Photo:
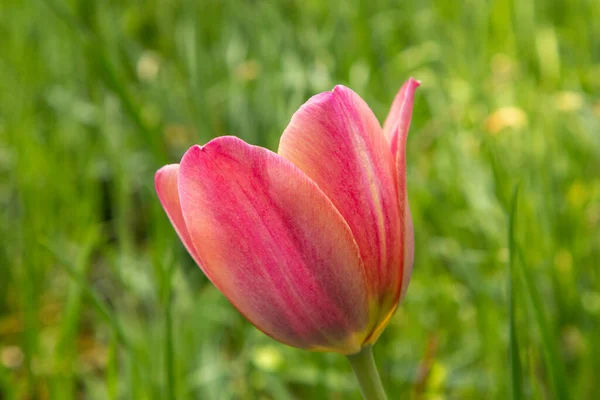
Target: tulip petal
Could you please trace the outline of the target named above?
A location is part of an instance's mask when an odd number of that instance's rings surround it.
[[[220,137],[202,147],[194,145],[182,158],[178,182],[181,206],[191,239],[209,277],[239,311],[261,330],[279,341],[296,347],[352,353],[358,351],[368,332],[368,301],[366,295],[366,279],[358,247],[347,224],[331,202],[309,178],[291,163],[266,149],[249,145],[236,137]]]
[[[410,208],[408,204],[408,199],[406,199],[406,224],[404,236],[404,248],[403,271],[402,286],[400,296],[401,301],[405,296],[412,273],[414,262],[414,231],[412,219],[410,212]]]
[[[397,154],[400,151],[405,151],[402,147],[402,141],[406,140],[412,116],[415,90],[420,86],[420,82],[411,77],[408,81],[404,83],[394,100],[383,127],[384,134],[389,144],[393,154]]]
[[[385,137],[389,144],[392,152],[395,156],[396,170],[398,186],[399,200],[404,229],[402,234],[404,251],[403,260],[403,271],[402,286],[400,298],[404,297],[411,276],[414,259],[414,236],[412,220],[410,213],[406,183],[406,143],[412,116],[415,90],[420,86],[420,82],[411,77],[401,88],[395,98],[383,128]]]
[[[379,319],[377,324],[365,342],[371,344],[376,342],[395,312],[397,304],[405,295],[411,276],[414,258],[414,236],[412,218],[410,212],[406,187],[406,143],[413,107],[414,92],[421,83],[411,78],[401,88],[394,101],[383,128],[384,135],[395,160],[395,174],[398,187],[400,214],[402,230],[402,260],[401,271],[402,271],[400,292],[395,300],[395,304],[388,314]]]
[[[280,141],[279,154],[289,160],[313,179],[334,204],[348,223],[359,247],[366,269],[370,291],[370,297],[380,313],[374,317],[374,324],[386,315],[394,305],[400,291],[402,273],[401,268],[402,253],[401,230],[394,158],[384,137],[379,123],[367,104],[354,91],[342,86],[336,86],[332,92],[325,92],[311,98],[294,114]]]
[[[200,266],[202,265],[188,232],[182,213],[180,205],[177,181],[178,183],[179,164],[171,164],[163,167],[156,172],[155,177],[155,188],[160,201],[179,237],[190,254],[196,263]]]

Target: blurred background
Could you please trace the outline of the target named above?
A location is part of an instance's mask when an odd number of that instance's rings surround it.
[[[593,0],[346,1],[88,0],[1,0],[0,15],[0,399],[360,399],[358,388],[346,359],[336,354],[309,353],[280,345],[254,329],[207,280],[186,253],[159,204],[153,188],[153,174],[163,164],[177,162],[188,147],[221,135],[236,135],[253,144],[274,149],[293,112],[312,95],[343,83],[361,94],[382,122],[396,92],[409,75],[421,80],[408,146],[408,187],[416,233],[416,262],[409,294],[374,350],[390,399],[507,399],[515,388],[531,399],[598,399],[600,351],[600,2]],[[520,182],[512,237],[509,233],[512,193]]]

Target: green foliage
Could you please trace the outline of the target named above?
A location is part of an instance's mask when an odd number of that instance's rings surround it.
[[[204,277],[180,244],[153,191],[153,173],[165,163],[177,162],[188,146],[228,133],[273,149],[293,112],[310,96],[342,82],[359,92],[383,121],[397,89],[411,75],[421,80],[408,147],[408,187],[416,233],[416,264],[407,298],[373,350],[390,398],[507,399],[517,386],[524,399],[596,399],[600,394],[596,373],[600,368],[600,46],[600,2],[593,0],[396,1],[386,0],[334,2],[321,1],[113,0],[2,0],[0,8],[0,399],[359,399],[358,387],[344,356],[303,352],[278,344],[251,327]],[[512,189],[521,182],[511,245],[507,242]]]
[[[508,282],[509,320],[510,348],[511,373],[512,383],[512,399],[519,400],[523,399],[522,369],[520,351],[518,341],[517,328],[515,318],[515,303],[516,299],[514,285],[516,251],[514,238],[516,214],[517,210],[518,188],[517,184],[513,193],[510,207],[509,226],[508,230],[509,270]]]

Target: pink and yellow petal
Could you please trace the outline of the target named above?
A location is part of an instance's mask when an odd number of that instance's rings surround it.
[[[407,137],[412,117],[415,90],[420,86],[420,82],[411,77],[407,82],[404,83],[394,100],[383,127],[384,134],[390,146],[391,151],[395,155],[400,151],[405,151],[402,147]]]
[[[368,279],[372,310],[372,326],[393,307],[393,301],[400,289],[402,271],[398,268],[401,264],[402,256],[401,230],[395,169],[395,160],[383,135],[380,124],[366,103],[354,91],[342,86],[336,86],[332,92],[325,92],[311,98],[295,113],[282,136],[278,152],[307,174],[328,196],[350,226],[364,261]]]
[[[307,176],[286,160],[265,149],[249,145],[235,137],[220,137],[202,147],[194,146],[183,157],[178,178],[181,207],[192,242],[211,280],[248,319],[266,334],[292,346],[349,353],[358,351],[365,336],[368,323],[368,300],[366,296],[366,279],[358,247],[347,224],[331,202]]]
[[[403,264],[402,270],[403,274],[401,288],[398,298],[402,299],[406,292],[412,271],[414,259],[414,236],[412,220],[410,212],[406,182],[406,144],[412,116],[415,92],[421,83],[411,77],[401,88],[395,98],[391,108],[384,124],[384,134],[389,144],[395,159],[396,178],[398,187],[400,214],[402,220]]]
[[[408,204],[408,199],[406,199],[405,223],[405,227],[403,240],[404,244],[403,272],[401,292],[399,300],[401,301],[406,294],[412,273],[414,262],[414,231],[412,219],[410,212],[410,208]]]
[[[191,256],[198,265],[201,266],[201,261],[196,251],[187,229],[182,213],[179,199],[178,184],[179,164],[171,164],[163,167],[156,172],[155,177],[155,188],[160,201],[176,232]]]

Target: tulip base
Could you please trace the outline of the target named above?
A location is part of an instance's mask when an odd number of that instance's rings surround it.
[[[362,395],[365,400],[386,400],[387,398],[378,372],[374,360],[372,350],[372,345],[367,345],[359,352],[355,354],[347,356],[352,368],[359,383]]]

